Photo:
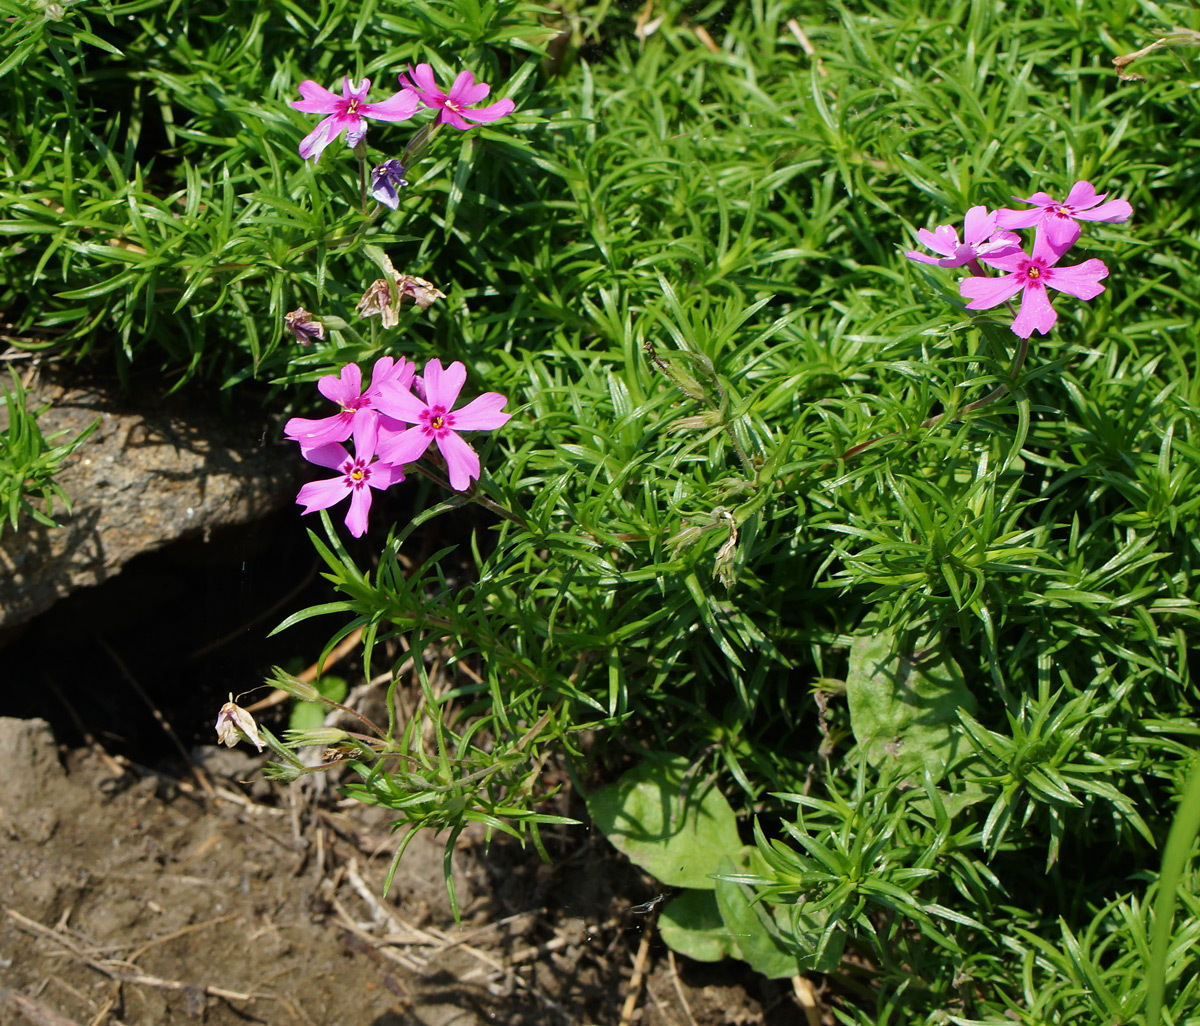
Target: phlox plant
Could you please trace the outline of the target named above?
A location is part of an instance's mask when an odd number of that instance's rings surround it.
[[[1200,241],[1194,220],[1200,189],[1187,148],[1198,115],[1194,75],[1146,55],[1143,83],[1120,80],[1111,59],[1196,22],[1194,8],[1057,1],[1020,13],[994,3],[808,7],[767,0],[642,5],[418,0],[231,8],[218,23],[189,6],[143,0],[123,19],[97,0],[64,6],[61,21],[3,0],[9,109],[0,196],[5,316],[30,347],[161,370],[170,388],[199,378],[237,390],[268,379],[290,461],[310,472],[295,510],[323,561],[331,599],[284,619],[331,624],[323,658],[351,642],[367,679],[384,678],[383,711],[340,709],[316,686],[278,672],[272,683],[338,714],[325,725],[257,734],[284,778],[340,765],[342,794],[390,810],[401,850],[418,829],[439,831],[451,853],[468,832],[532,845],[549,860],[577,847],[585,817],[652,878],[658,937],[695,960],[737,959],[778,979],[823,974],[822,1008],[841,1023],[1138,1023],[1187,1022],[1197,1008],[1195,867],[1189,838],[1171,837],[1169,877],[1157,872],[1177,805],[1194,820],[1193,770],[1200,706],[1192,668],[1200,623],[1195,525],[1200,514]],[[110,105],[93,101],[94,81],[127,83]],[[218,721],[227,740],[247,721],[229,708]],[[565,778],[583,802],[548,803]]]

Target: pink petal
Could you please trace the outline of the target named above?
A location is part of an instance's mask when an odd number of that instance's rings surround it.
[[[932,265],[936,265],[940,266],[942,258],[921,253],[917,251],[906,251],[904,255],[910,259]]]
[[[1106,288],[1099,282],[1108,276],[1109,270],[1102,260],[1093,258],[1078,264],[1065,267],[1058,267],[1048,270],[1046,274],[1046,284],[1060,291],[1084,300],[1089,300],[1103,292]]]
[[[339,120],[338,115],[334,114],[321,121],[313,131],[303,138],[299,146],[299,153],[303,159],[311,158],[316,162],[324,148],[335,138],[338,133],[337,125]]]
[[[343,87],[343,99],[356,99],[360,101],[360,105],[365,98],[369,91],[371,80],[366,78],[363,79],[360,85],[356,86],[348,76],[344,78]]]
[[[471,102],[464,99],[462,95],[463,91],[470,90],[474,85],[474,76],[472,72],[468,70],[463,70],[456,77],[447,94],[449,99],[457,103]]]
[[[463,119],[460,113],[453,110],[448,107],[443,107],[441,111],[438,119],[440,123],[449,124],[453,127],[461,131],[465,131],[470,130],[474,126]]]
[[[358,109],[363,116],[385,121],[399,121],[408,119],[416,112],[420,105],[420,99],[415,92],[408,90],[403,90],[378,103],[361,104]]]
[[[479,122],[491,122],[508,115],[514,110],[515,104],[513,100],[504,98],[486,108],[477,108],[461,111],[462,116],[471,120]]]
[[[298,88],[303,98],[299,101],[289,101],[289,105],[295,109],[307,113],[333,114],[342,109],[344,102],[340,97],[321,86],[313,80],[305,80],[300,82]]]
[[[358,398],[362,393],[361,369],[355,364],[351,363],[344,366],[340,371],[338,376],[330,375],[323,376],[318,382],[318,389],[322,395],[341,406],[353,399]]]
[[[388,488],[393,484],[402,482],[406,479],[401,465],[392,465],[377,461],[371,465],[368,483],[371,487],[382,490]]]
[[[431,65],[427,63],[420,63],[414,68],[410,68],[412,79],[418,90],[425,92],[438,99],[445,99],[446,95],[438,89]]]
[[[964,229],[963,242],[968,245],[976,245],[985,241],[992,235],[996,227],[996,214],[988,211],[986,206],[980,205],[969,209],[964,220]]]
[[[951,257],[955,255],[958,245],[958,233],[951,225],[940,225],[932,233],[926,229],[919,229],[917,233],[919,241],[928,248],[947,257]]]
[[[1002,229],[1027,228],[1039,223],[1043,216],[1043,211],[1040,207],[1030,210],[1019,211],[1003,208],[997,211],[997,227]]]
[[[466,380],[466,369],[464,364],[458,361],[451,363],[449,367],[443,369],[439,359],[434,358],[427,363],[424,374],[427,404],[430,409],[440,406],[447,410],[452,408]]]
[[[381,443],[377,451],[380,462],[399,467],[414,462],[422,456],[432,440],[432,436],[421,427],[413,427]]]
[[[1017,197],[1012,197],[1019,201],[1034,204],[1038,206],[1051,206],[1056,204],[1056,201],[1048,194],[1042,191],[1040,191],[1027,198]]]
[[[352,491],[350,506],[344,521],[352,536],[360,537],[365,533],[367,526],[372,497],[370,488],[364,487]]]
[[[305,449],[343,441],[349,437],[352,430],[352,414],[341,412],[332,416],[314,420],[299,418],[291,418],[285,426],[284,432],[286,437],[300,443]]]
[[[1075,216],[1082,220],[1096,221],[1117,222],[1128,220],[1132,214],[1132,207],[1127,200],[1118,199],[1103,204],[1091,210],[1077,212]]]
[[[379,397],[374,403],[375,408],[389,417],[412,424],[420,424],[422,416],[428,411],[428,406],[409,391],[407,385],[402,385],[398,380],[388,380],[380,387]]]
[[[980,261],[985,264],[1005,271],[1012,272],[1019,270],[1022,264],[1028,259],[1018,244],[1010,247],[1001,246],[994,249],[990,247],[980,247],[977,254]]]
[[[375,453],[378,436],[378,416],[373,410],[367,409],[357,410],[353,416],[354,426],[355,457],[369,463]]]
[[[1081,228],[1073,218],[1054,214],[1047,214],[1035,236],[1034,255],[1038,255],[1039,249],[1038,240],[1044,238],[1043,254],[1045,255],[1046,247],[1053,252],[1053,259],[1048,259],[1051,264],[1061,258],[1075,243],[1080,238]]]
[[[302,445],[301,452],[302,457],[309,462],[333,469],[339,469],[351,458],[347,450],[341,445],[335,442],[331,442],[312,446]]]
[[[973,300],[967,304],[967,309],[976,310],[988,309],[1007,301],[1023,288],[1024,284],[1017,274],[1009,274],[997,278],[978,276],[972,276],[960,281],[960,296]]]
[[[336,478],[306,483],[300,490],[297,496],[296,503],[306,505],[303,513],[307,514],[333,505],[345,497],[347,490],[344,475]]]
[[[1076,210],[1085,210],[1096,205],[1102,201],[1107,194],[1097,195],[1090,182],[1080,180],[1074,183],[1063,204]]]
[[[1029,338],[1034,330],[1046,335],[1056,322],[1057,316],[1044,289],[1044,287],[1026,287],[1022,300],[1020,310],[1012,325],[1012,331],[1022,338]]]
[[[502,426],[511,418],[512,414],[499,412],[507,402],[507,397],[499,393],[489,392],[480,396],[461,409],[453,411],[453,430],[495,430]]]
[[[478,478],[480,473],[480,462],[477,454],[462,438],[453,432],[447,432],[437,437],[437,445],[445,461],[451,486],[458,491],[465,491],[469,486],[472,478]]]

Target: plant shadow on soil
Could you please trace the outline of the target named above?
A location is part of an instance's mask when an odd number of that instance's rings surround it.
[[[583,825],[546,832],[551,866],[509,839],[461,835],[452,858],[463,923],[455,924],[445,892],[442,840],[422,835],[409,848],[386,898],[382,884],[396,842],[385,811],[339,802],[336,772],[286,787],[262,779],[264,757],[215,747],[213,722],[225,697],[258,688],[273,664],[314,659],[336,625],[327,617],[268,639],[265,635],[290,612],[332,597],[294,510],[254,524],[185,541],[139,557],[108,583],[76,593],[4,640],[0,718],[0,753],[8,779],[0,800],[0,1022],[136,1025],[183,1022],[370,1026],[619,1023],[639,940],[654,918],[629,911],[656,896],[654,883],[617,855],[601,836]],[[654,939],[633,1021],[666,1026],[802,1022],[785,982],[764,981],[737,963],[703,965],[669,955]],[[566,788],[553,811],[583,820],[582,803]],[[203,766],[217,796],[198,786],[180,749]],[[286,726],[282,705],[264,720],[276,731]],[[362,667],[344,662],[336,671],[353,682]]]

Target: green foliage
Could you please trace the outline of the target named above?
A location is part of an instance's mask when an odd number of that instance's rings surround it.
[[[26,514],[37,522],[50,527],[58,526],[52,518],[54,502],[58,502],[70,512],[70,500],[53,478],[65,460],[97,427],[99,420],[95,421],[70,441],[59,445],[50,445],[62,432],[45,438],[36,422],[45,409],[30,411],[27,405],[27,396],[19,376],[11,368],[12,391],[0,384],[6,425],[0,437],[0,535],[6,519],[11,528],[16,528],[21,514]],[[37,506],[30,502],[31,498],[39,500]]]
[[[613,845],[663,883],[675,887],[709,890],[716,888],[715,875],[721,860],[739,855],[741,848],[734,811],[711,780],[689,780],[687,760],[678,757],[664,762],[646,762],[622,775],[621,779],[587,796],[588,814]]]
[[[323,724],[330,707],[330,703],[340,703],[345,699],[348,689],[348,684],[344,678],[330,675],[318,678],[314,685],[320,697],[318,700],[295,702],[289,714],[288,730],[297,731],[310,731],[319,729]]]
[[[385,354],[464,361],[471,390],[507,393],[514,419],[478,445],[485,472],[472,493],[452,496],[427,479],[405,482],[421,512],[383,539],[377,559],[351,558],[330,524],[314,541],[336,595],[284,623],[327,615],[336,626],[329,650],[360,626],[371,667],[405,647],[417,676],[418,711],[401,721],[394,713],[401,657],[392,665],[391,722],[326,739],[357,771],[350,795],[394,810],[397,829],[459,832],[472,821],[540,845],[547,760],[562,757],[579,779],[609,785],[592,816],[666,883],[669,834],[632,839],[617,821],[655,780],[681,819],[725,796],[721,822],[663,921],[680,950],[745,958],[764,972],[831,971],[835,1014],[846,1023],[1146,1023],[1149,965],[1166,1023],[1195,1020],[1195,881],[1185,867],[1176,917],[1154,909],[1159,858],[1200,730],[1191,653],[1197,642],[1200,242],[1194,77],[1147,59],[1145,83],[1121,82],[1110,63],[1164,30],[1200,27],[1194,7],[1107,0],[1091,3],[786,4],[772,0],[656,4],[664,19],[643,39],[627,5],[415,2],[209,5],[152,0],[39,7],[3,0],[7,108],[0,192],[0,308],[25,342],[76,357],[160,367],[167,381],[272,379],[300,406],[317,376]],[[1058,197],[1081,178],[1134,204],[1131,225],[1089,224],[1077,251],[1108,263],[1107,291],[1088,304],[1056,296],[1057,327],[1023,347],[1000,310],[974,316],[961,307],[953,274],[903,259],[916,231],[1042,189]],[[441,75],[469,66],[519,105],[511,120],[432,141],[397,214],[362,215],[357,170],[340,143],[306,167],[294,149],[313,122],[286,106],[301,79],[369,75],[386,91],[397,68],[427,58]],[[447,291],[447,299],[387,330],[353,312],[383,253]],[[301,351],[281,341],[283,312],[302,305],[325,320],[329,338]],[[410,137],[404,126],[373,126],[367,142],[388,157]],[[661,758],[639,763],[632,790],[613,783],[633,751]],[[434,686],[428,666],[448,653],[449,679]],[[664,790],[663,765],[695,787]],[[307,771],[281,755],[280,774]]]

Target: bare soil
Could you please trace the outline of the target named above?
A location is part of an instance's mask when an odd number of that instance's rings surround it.
[[[736,968],[686,965],[653,942],[653,916],[628,911],[645,883],[599,839],[577,828],[574,855],[547,867],[512,845],[494,844],[486,855],[475,837],[453,854],[463,924],[453,922],[442,878],[443,848],[434,838],[419,837],[406,854],[390,895],[382,897],[383,881],[394,843],[378,810],[341,807],[332,788],[319,795],[301,786],[252,783],[259,759],[217,748],[202,753],[214,793],[133,767],[94,748],[60,753],[43,721],[0,719],[0,759],[7,776],[0,813],[0,982],[0,1022],[44,1026],[183,1023],[358,1024],[365,1026],[636,1022],[667,1025],[804,1021],[786,989],[766,982],[752,995]],[[625,1010],[633,965],[641,947],[646,976]]]

